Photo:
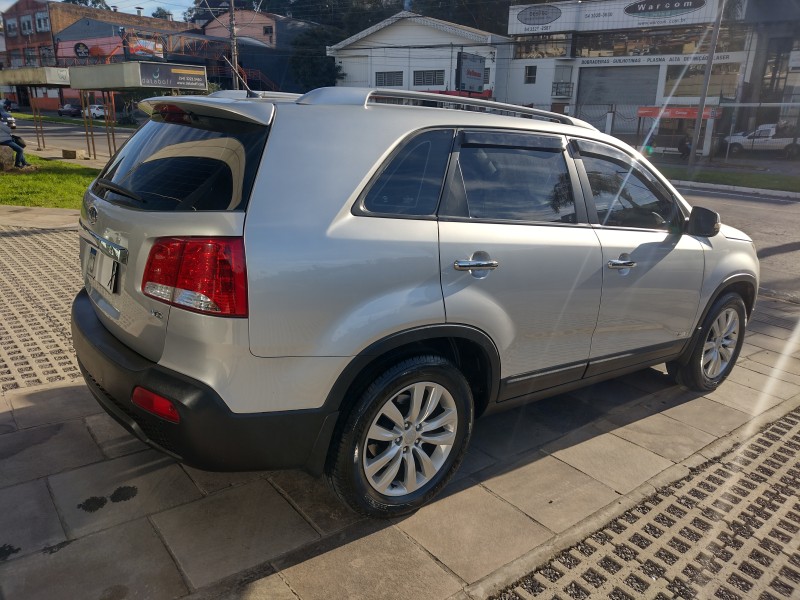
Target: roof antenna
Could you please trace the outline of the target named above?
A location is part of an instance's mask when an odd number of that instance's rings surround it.
[[[244,79],[234,67],[232,63],[223,54],[222,58],[230,65],[231,69],[234,74],[239,80],[242,86],[246,89],[247,93],[246,98],[260,98],[261,96],[252,90]]]

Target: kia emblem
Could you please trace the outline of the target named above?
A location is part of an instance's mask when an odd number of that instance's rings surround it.
[[[98,218],[98,213],[97,208],[93,205],[89,207],[87,211],[89,220],[92,224],[96,223]]]

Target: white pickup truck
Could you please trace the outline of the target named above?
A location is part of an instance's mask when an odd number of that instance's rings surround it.
[[[800,155],[800,141],[797,136],[799,132],[788,127],[784,127],[777,124],[762,124],[756,130],[749,133],[741,132],[724,138],[724,144],[728,146],[730,155],[734,156],[740,154],[744,151],[764,151],[783,152],[787,158],[794,158]]]

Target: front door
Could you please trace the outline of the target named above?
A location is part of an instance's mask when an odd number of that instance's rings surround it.
[[[698,240],[681,233],[685,217],[676,199],[649,169],[615,148],[600,143],[579,141],[580,158],[577,162],[587,196],[589,213],[602,247],[603,275],[602,300],[590,355],[593,362],[586,376],[639,362],[646,362],[675,353],[691,334],[698,309],[704,269],[703,247]]]

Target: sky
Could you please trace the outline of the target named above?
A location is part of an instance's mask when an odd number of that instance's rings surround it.
[[[150,17],[155,8],[160,6],[173,13],[175,20],[181,20],[184,11],[193,4],[192,0],[156,0],[152,1],[148,0],[106,0],[109,6],[117,6],[119,12],[136,14],[136,6],[144,8],[142,15]],[[17,1],[15,0],[0,0],[0,13],[6,10]]]

